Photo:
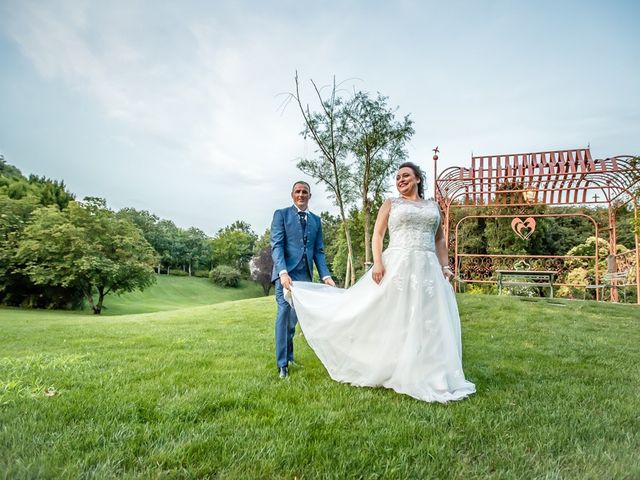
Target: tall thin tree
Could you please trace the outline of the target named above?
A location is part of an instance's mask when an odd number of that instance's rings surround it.
[[[345,112],[346,104],[336,93],[336,84],[334,76],[331,92],[327,99],[323,98],[320,90],[312,79],[311,82],[320,105],[320,111],[312,112],[308,104],[303,105],[300,93],[298,73],[295,73],[295,93],[290,94],[295,100],[303,117],[305,128],[301,133],[304,138],[311,138],[317,146],[317,157],[301,159],[296,166],[303,172],[311,176],[326,187],[339,210],[348,249],[345,287],[352,285],[355,281],[355,272],[353,266],[353,251],[351,237],[349,230],[347,211],[348,204],[353,201],[353,192],[349,187],[351,183],[350,178],[351,173],[347,161],[347,117]]]

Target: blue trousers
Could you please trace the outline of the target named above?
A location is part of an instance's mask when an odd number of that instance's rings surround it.
[[[295,311],[285,299],[283,293],[283,288],[279,279],[275,280],[275,295],[277,306],[277,313],[275,325],[276,360],[278,368],[286,367],[288,363],[294,360],[293,351],[293,341],[297,320],[297,316]],[[311,281],[311,275],[303,259],[289,274],[293,281]]]

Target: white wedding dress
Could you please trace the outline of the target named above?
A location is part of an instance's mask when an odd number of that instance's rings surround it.
[[[412,201],[393,198],[388,223],[390,242],[382,257],[386,272],[379,286],[374,282],[369,271],[353,286],[346,290],[315,283],[295,281],[291,290],[292,298],[304,336],[327,370],[332,379],[358,386],[383,386],[428,402],[445,402],[461,399],[475,392],[475,385],[466,380],[463,372],[460,321],[452,286],[444,277],[435,252],[435,235],[440,222],[440,213],[437,204],[431,200]]]

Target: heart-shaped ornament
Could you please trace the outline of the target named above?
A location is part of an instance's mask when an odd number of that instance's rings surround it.
[[[511,225],[512,229],[518,236],[524,240],[527,240],[533,233],[535,231],[536,223],[535,219],[531,217],[526,218],[524,221],[517,217],[512,220]]]

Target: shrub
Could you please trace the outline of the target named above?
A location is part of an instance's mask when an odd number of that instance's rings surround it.
[[[473,294],[471,295],[480,294],[497,294],[497,289],[496,285],[492,284],[467,283],[463,283],[461,287],[461,291],[466,294]]]
[[[175,270],[170,270],[170,271],[169,275],[173,276],[184,277],[188,276],[188,272],[178,269],[173,269]]]
[[[586,290],[586,285],[595,283],[595,277],[592,278],[587,269],[578,266],[569,272],[566,277],[566,282],[585,286],[584,288],[580,288],[572,286],[562,286],[557,289],[555,294],[559,297],[574,298],[595,298],[595,290],[592,289]]]
[[[239,271],[233,267],[225,265],[219,265],[212,270],[209,274],[210,280],[215,284],[223,287],[227,287],[236,288],[240,285],[241,275]]]

